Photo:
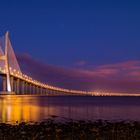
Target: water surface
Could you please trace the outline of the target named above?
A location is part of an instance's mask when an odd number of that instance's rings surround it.
[[[20,95],[1,95],[0,98],[0,122],[12,123],[25,121],[26,122],[32,122],[42,121],[46,119],[50,118],[53,116],[59,116],[59,117],[55,119],[65,120],[70,119],[79,120],[77,119],[92,120],[102,119],[109,120],[136,120],[140,121],[140,97],[93,97],[69,96],[52,97],[42,96]]]

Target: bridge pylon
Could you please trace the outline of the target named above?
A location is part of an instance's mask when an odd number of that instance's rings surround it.
[[[8,54],[9,42],[9,34],[10,33],[6,32],[5,37],[5,54],[0,57],[0,60],[4,60],[5,62],[5,66],[6,80],[6,89],[8,92],[12,92],[11,86],[10,77],[9,62]]]

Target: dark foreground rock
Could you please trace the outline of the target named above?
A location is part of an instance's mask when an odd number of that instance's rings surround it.
[[[140,140],[140,122],[132,121],[134,122],[123,122],[125,121],[116,122],[102,121],[100,120],[92,122],[93,121],[76,121],[60,122],[56,122],[52,120],[47,120],[47,121],[39,123],[35,123],[31,124],[27,123],[22,123],[14,125],[7,124],[1,123],[0,126],[0,140]]]

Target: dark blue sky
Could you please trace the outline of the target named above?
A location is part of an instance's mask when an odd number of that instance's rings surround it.
[[[123,0],[26,0],[22,1],[16,0],[1,0],[0,5],[0,34],[2,35],[7,30],[9,30],[11,39],[14,49],[18,52],[25,52],[31,54],[33,57],[38,59],[45,63],[57,65],[67,66],[71,67],[76,63],[80,61],[86,61],[87,63],[96,65],[97,64],[114,63],[127,60],[136,60],[140,59],[140,1],[133,0],[129,1]]]
[[[8,30],[10,33],[10,37],[14,50],[16,50],[21,67],[24,72],[30,75],[34,78],[52,85],[71,89],[90,90],[99,90],[140,92],[140,85],[139,87],[140,79],[140,1],[136,0],[81,0],[7,0],[0,0],[0,35],[2,35]]]

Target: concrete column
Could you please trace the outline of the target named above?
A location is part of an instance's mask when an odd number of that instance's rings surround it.
[[[35,94],[35,85],[32,85],[32,93]]]
[[[40,94],[40,87],[38,87],[38,94]]]
[[[47,89],[45,87],[44,91],[45,95],[47,93]]]
[[[36,88],[36,94],[38,94],[38,86],[34,87]]]
[[[26,94],[26,82],[24,80],[24,94]]]
[[[59,91],[56,91],[56,94],[59,94]]]
[[[40,87],[38,87],[38,94],[40,94]]]
[[[35,84],[34,87],[34,94],[37,94],[37,88]]]
[[[43,94],[43,88],[41,86],[41,94]]]
[[[35,92],[34,89],[34,85],[32,85],[32,94],[36,93]]]
[[[44,94],[46,94],[46,88],[44,88]]]
[[[17,83],[16,85],[17,81],[15,79],[13,83],[13,88],[15,92],[16,94],[17,92]]]
[[[37,86],[35,86],[35,93],[37,94],[38,93]]]
[[[20,92],[20,79],[17,79],[16,85],[17,87],[16,93],[19,94]]]
[[[47,89],[47,94],[49,94],[49,89]]]
[[[21,86],[22,90],[22,94],[26,93],[25,92],[25,81],[22,81],[22,88]]]
[[[28,90],[28,86],[26,81],[25,83],[25,94],[27,94]]]
[[[37,85],[37,94],[39,94],[39,87]]]
[[[49,94],[51,94],[51,90],[49,88]]]
[[[10,78],[11,86],[11,90],[14,91],[14,77],[12,75]]]
[[[30,82],[29,87],[29,93],[32,94],[32,84]]]
[[[37,94],[39,94],[39,87],[37,85]]]
[[[50,89],[48,89],[48,94],[50,94]]]
[[[46,94],[46,88],[44,88],[44,94]]]
[[[53,90],[53,94],[57,94],[57,91]]]
[[[50,94],[53,94],[53,90],[49,91],[52,93]]]
[[[43,88],[43,94],[45,94],[45,88]]]
[[[32,92],[32,86],[30,82],[29,84],[29,94],[33,93]]]
[[[40,88],[40,94],[44,93],[43,92],[43,88],[41,86]]]
[[[49,94],[49,90],[47,89],[46,88],[46,93]]]
[[[3,76],[3,91],[6,91],[6,78],[7,77]]]

